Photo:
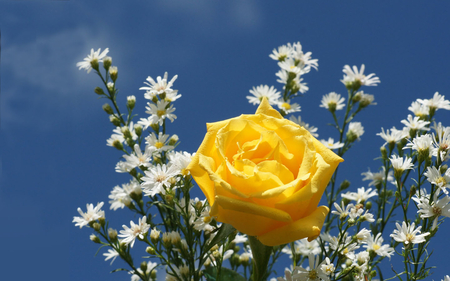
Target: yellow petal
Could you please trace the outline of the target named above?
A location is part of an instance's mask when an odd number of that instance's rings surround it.
[[[320,231],[322,227],[329,210],[326,206],[320,206],[313,211],[309,216],[302,218],[290,224],[286,225],[264,234],[257,237],[263,245],[271,246],[275,246],[292,242],[301,239],[306,238],[310,241],[316,238],[320,235]]]
[[[272,108],[267,99],[267,98],[264,97],[261,102],[255,114],[255,115],[262,114],[270,116],[281,119],[283,119],[282,115],[276,110]]]
[[[223,208],[227,210],[232,210],[246,214],[250,214],[272,219],[276,221],[285,222],[291,222],[291,218],[289,214],[283,211],[272,208],[259,205],[253,203],[225,197],[221,196],[216,196],[215,200],[215,204],[219,204]]]

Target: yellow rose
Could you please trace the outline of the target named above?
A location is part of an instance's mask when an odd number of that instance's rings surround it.
[[[188,167],[193,177],[205,195],[211,207],[210,213],[218,221],[232,225],[241,232],[258,238],[264,245],[271,246],[283,244],[307,237],[311,240],[318,236],[329,210],[326,206],[317,206],[333,173],[342,159],[318,141],[304,128],[284,118],[263,99],[259,107],[254,115],[244,115],[223,121],[207,124],[207,134]]]

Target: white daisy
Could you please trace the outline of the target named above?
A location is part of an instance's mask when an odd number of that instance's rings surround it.
[[[271,54],[268,56],[274,60],[281,61],[285,60],[286,58],[291,56],[292,52],[292,46],[288,43],[287,45],[283,45],[278,47],[278,48],[273,50]]]
[[[419,226],[416,230],[414,222],[409,225],[405,222],[403,221],[401,227],[398,222],[396,225],[397,229],[393,231],[393,232],[390,236],[396,241],[402,243],[403,243],[407,246],[410,244],[417,244],[422,243],[426,241],[425,237],[429,235],[430,233],[428,232],[421,234],[420,230],[422,226]]]
[[[104,202],[99,202],[101,203],[97,203],[96,207],[93,206],[93,204],[86,204],[86,209],[88,210],[84,213],[81,209],[82,208],[77,208],[78,213],[82,216],[80,217],[75,217],[74,215],[73,221],[75,224],[75,226],[80,226],[80,229],[84,226],[88,225],[89,223],[97,220],[100,218],[104,218],[104,211],[101,210],[101,208],[104,204]]]
[[[430,129],[426,127],[426,126],[431,122],[427,121],[420,120],[420,117],[416,116],[417,117],[412,117],[412,115],[408,114],[408,116],[406,120],[401,120],[401,123],[408,127],[409,128],[415,130],[423,130],[427,131]]]
[[[165,189],[171,186],[170,179],[177,175],[176,171],[176,167],[172,166],[167,167],[164,163],[163,165],[157,165],[144,172],[146,176],[142,177],[142,181],[143,181],[141,185],[143,189],[144,194],[147,196],[154,196],[157,194],[165,194]]]
[[[308,255],[309,265],[309,270],[305,269],[302,267],[297,267],[298,271],[297,273],[293,274],[293,278],[300,278],[300,280],[310,281],[321,280],[328,281],[330,280],[327,273],[325,273],[322,269],[322,265],[327,262],[324,260],[319,266],[319,258],[317,255],[317,259],[313,254]]]
[[[107,253],[103,253],[103,254],[105,257],[105,261],[110,260],[108,259],[112,259],[110,264],[112,264],[114,261],[119,255],[119,253],[114,249],[108,249],[108,252]]]
[[[445,196],[439,200],[438,198],[439,192],[435,192],[433,197],[433,201],[430,203],[430,195],[427,194],[425,188],[420,195],[416,193],[415,197],[411,198],[417,203],[418,210],[419,208],[418,212],[421,218],[434,218],[432,228],[433,231],[437,227],[437,223],[440,216],[450,217],[450,206],[448,206],[450,200],[450,196]]]
[[[336,143],[333,138],[330,137],[328,140],[322,139],[319,141],[323,144],[328,148],[331,149],[338,149],[343,147],[344,145],[344,144],[337,141]]]
[[[148,76],[146,80],[149,82],[144,82],[144,84],[149,85],[139,88],[139,90],[146,90],[146,93],[144,95],[145,98],[151,100],[157,95],[159,95],[165,92],[177,92],[177,90],[175,90],[171,89],[175,80],[176,80],[178,76],[176,74],[168,83],[168,74],[169,73],[165,72],[164,77],[158,76],[156,82],[152,77]]]
[[[372,191],[372,188],[370,188],[366,190],[363,185],[363,187],[358,188],[358,191],[356,192],[348,192],[340,195],[343,197],[349,200],[357,201],[356,202],[356,204],[362,203],[362,204],[372,197],[375,196],[379,195],[378,194],[376,190]]]
[[[444,95],[441,95],[437,92],[436,91],[432,98],[427,100],[425,99],[418,99],[416,100],[420,103],[436,110],[439,109],[443,109],[450,110],[450,101],[446,100]]]
[[[318,107],[322,107],[327,109],[333,112],[336,110],[342,110],[345,106],[345,98],[341,97],[341,95],[334,92],[330,92],[330,93],[323,96],[321,101],[321,105]]]
[[[394,248],[390,247],[387,243],[383,245],[384,240],[381,236],[381,233],[378,233],[375,238],[371,235],[370,236],[366,241],[367,245],[364,245],[365,249],[366,247],[368,251],[373,250],[377,255],[382,256],[388,257],[390,258],[394,253]]]
[[[445,175],[441,175],[440,170],[433,166],[434,167],[427,167],[427,171],[423,174],[427,177],[427,179],[430,183],[434,184],[446,194],[448,194],[447,188],[450,188],[450,168],[443,174]]]
[[[377,135],[384,139],[386,142],[382,145],[384,146],[389,143],[389,144],[393,144],[397,143],[403,139],[409,136],[409,133],[408,133],[403,130],[398,130],[394,127],[393,127],[389,130],[388,128],[385,132],[384,129],[385,128],[381,128],[382,131],[383,132],[375,134]]]
[[[415,116],[419,117],[419,118],[428,116],[430,110],[428,106],[420,103],[421,102],[415,101],[414,101],[408,109],[409,110],[414,113]]]
[[[357,140],[358,139],[363,135],[365,131],[364,132],[364,127],[362,126],[360,122],[350,122],[348,129],[347,136],[352,135],[356,136]]]
[[[133,168],[142,166],[147,167],[149,167],[153,164],[149,163],[152,161],[152,155],[155,150],[153,146],[147,146],[145,150],[144,155],[142,152],[138,144],[134,144],[134,154],[133,152],[129,155],[123,155],[123,157],[128,165],[128,166]]]
[[[290,100],[285,101],[283,100],[279,100],[277,105],[279,109],[285,112],[285,114],[289,114],[294,112],[298,112],[301,111],[300,105],[296,103],[290,103]]]
[[[376,77],[374,73],[372,73],[368,75],[364,75],[365,66],[366,65],[362,64],[360,70],[358,70],[357,66],[353,66],[353,68],[352,69],[349,65],[345,65],[343,69],[344,75],[343,80],[340,81],[345,85],[348,85],[349,83],[353,84],[355,83],[362,86],[376,86],[379,82],[380,84],[380,78]]]
[[[159,132],[158,136],[154,133],[152,131],[152,134],[145,138],[146,144],[148,144],[148,146],[153,148],[153,152],[161,152],[170,150],[174,149],[174,146],[168,144],[170,135],[164,134],[161,132]]]
[[[92,66],[96,64],[98,68],[98,63],[102,62],[103,60],[106,56],[109,51],[109,48],[107,48],[101,53],[100,54],[101,48],[100,48],[96,51],[93,50],[95,49],[91,49],[91,51],[89,55],[85,58],[84,58],[82,62],[78,62],[75,66],[79,67],[79,70],[84,69],[86,69],[88,74],[92,70]]]
[[[371,172],[370,169],[366,172],[361,173],[362,177],[363,175],[365,177],[361,180],[365,181],[370,180],[369,186],[376,186],[380,184],[386,180],[386,171],[384,166],[381,166],[382,170],[376,173]],[[392,183],[394,181],[393,176],[393,172],[391,171],[390,170],[387,176],[387,181]]]
[[[152,116],[148,117],[148,121],[150,124],[154,124],[158,123],[161,127],[163,125],[164,121],[166,118],[168,119],[172,122],[177,118],[176,115],[172,114],[175,110],[175,109],[172,104],[171,105],[169,101],[162,100],[163,101],[159,100],[156,105],[149,102],[147,107],[145,108],[147,109],[146,113],[151,115]],[[137,123],[141,124],[140,122]],[[146,125],[145,123],[144,126]]]
[[[281,96],[280,92],[275,89],[274,86],[269,87],[268,85],[261,85],[256,87],[252,87],[254,88],[250,90],[250,93],[254,95],[252,96],[246,96],[250,103],[254,105],[260,104],[260,103],[264,97],[266,97],[270,105],[278,104],[277,103]]]
[[[389,158],[393,167],[396,172],[399,171],[400,175],[404,170],[410,169],[413,169],[414,165],[411,158],[406,156],[405,159],[396,155],[394,155],[390,158]]]
[[[136,237],[137,238],[144,239],[144,235],[149,231],[150,225],[146,223],[146,216],[142,217],[144,218],[139,218],[139,220],[138,224],[136,224],[132,221],[130,221],[130,228],[125,225],[121,226],[125,229],[124,230],[120,230],[120,234],[118,236],[123,238],[122,242],[123,242],[133,248]]]

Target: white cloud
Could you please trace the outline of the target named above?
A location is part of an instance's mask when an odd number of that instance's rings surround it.
[[[51,34],[38,37],[31,41],[16,44],[7,38],[2,41],[2,76],[7,78],[2,81],[2,102],[1,106],[2,118],[2,127],[19,126],[32,123],[38,127],[48,126],[49,118],[53,118],[58,112],[76,104],[79,96],[88,93],[79,86],[85,84],[88,79],[92,79],[94,75],[88,75],[83,71],[79,71],[75,66],[76,62],[82,60],[92,46],[103,46],[104,39],[99,36],[91,29],[79,27],[74,29],[67,29]],[[35,120],[29,120],[33,115]]]

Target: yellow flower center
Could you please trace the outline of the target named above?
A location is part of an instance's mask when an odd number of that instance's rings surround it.
[[[166,112],[165,110],[157,110],[157,116],[159,117],[163,116]]]
[[[285,102],[285,104],[284,102],[281,106],[287,110],[291,109],[291,105],[290,104]]]
[[[164,145],[164,143],[160,142],[156,142],[154,146],[158,149],[162,148]]]
[[[441,186],[445,186],[447,183],[445,179],[443,178],[445,177],[439,177],[436,181],[436,185]]]
[[[415,236],[412,234],[408,233],[407,235],[406,233],[406,240],[411,243],[411,242],[414,238]]]
[[[315,269],[312,269],[308,274],[309,279],[314,280],[316,280],[318,277],[318,275]]]
[[[209,216],[207,216],[203,218],[203,222],[206,223],[212,222],[211,221],[211,217]]]
[[[187,169],[183,168],[182,170],[181,168],[181,173],[183,176],[187,176],[189,173],[189,171]]]
[[[374,252],[375,251],[381,248],[381,246],[377,244],[374,244],[373,247]]]

